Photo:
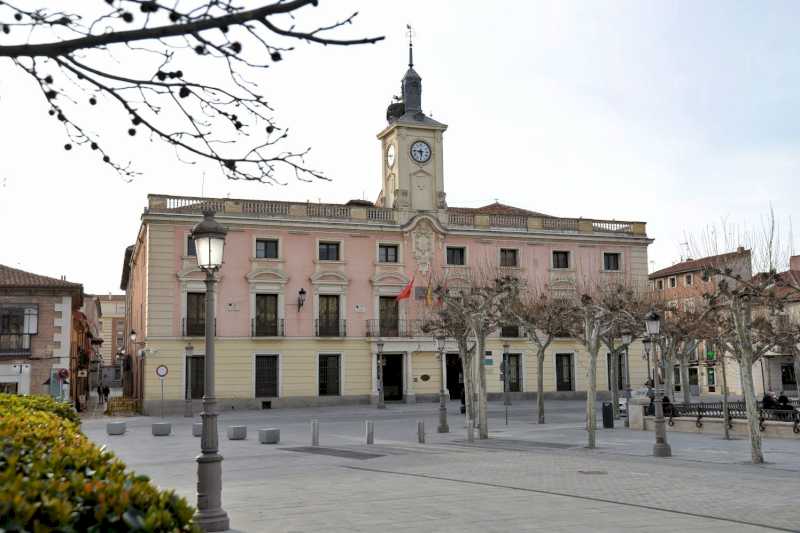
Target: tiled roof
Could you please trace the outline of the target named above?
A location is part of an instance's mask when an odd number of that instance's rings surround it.
[[[787,285],[793,285],[800,288],[800,271],[796,270],[788,270],[777,274]],[[790,286],[782,287],[777,290],[778,295],[786,297],[788,301],[796,302],[800,300],[800,293]]]
[[[746,254],[750,254],[750,250],[740,250],[738,251],[696,259],[687,260],[649,274],[649,279],[655,279],[678,274],[699,271],[705,268],[712,268],[724,265],[727,261]]]
[[[477,214],[489,214],[529,216],[550,217],[550,215],[548,215],[502,204],[498,202],[493,203],[479,208],[452,207],[448,207],[448,211],[455,212],[459,212]]]
[[[81,284],[31,273],[3,265],[0,265],[0,287],[64,288],[74,289],[83,287]]]

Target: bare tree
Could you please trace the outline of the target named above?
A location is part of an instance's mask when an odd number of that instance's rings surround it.
[[[718,342],[739,364],[747,414],[748,428],[751,444],[751,459],[753,463],[759,464],[764,462],[759,425],[759,412],[753,380],[752,367],[768,352],[777,346],[780,341],[776,318],[785,306],[786,293],[781,291],[781,278],[774,273],[761,273],[750,279],[745,279],[726,270],[714,269],[706,269],[704,275],[707,279],[712,275],[719,276],[714,293],[706,295],[709,309],[716,321]]]
[[[622,283],[608,284],[587,284],[579,289],[579,300],[571,326],[573,336],[586,347],[588,358],[586,412],[588,441],[587,448],[596,448],[596,421],[597,359],[603,338],[616,328],[623,328],[625,324],[642,319],[635,314],[639,307],[639,298],[636,290]]]
[[[137,174],[132,165],[113,152],[92,121],[118,113],[120,130],[131,136],[146,134],[153,140],[173,145],[179,158],[193,162],[204,160],[216,163],[227,178],[280,184],[282,170],[302,180],[327,179],[323,173],[307,166],[305,159],[308,149],[288,150],[282,147],[289,132],[273,118],[273,110],[252,78],[282,59],[296,41],[326,45],[352,45],[377,42],[384,37],[338,38],[339,31],[352,23],[357,13],[322,26],[301,29],[295,18],[305,6],[317,6],[317,0],[274,0],[256,7],[247,6],[243,0],[108,0],[104,2],[63,2],[57,7],[19,7],[16,2],[0,1],[0,52],[0,56],[31,78],[49,106],[49,114],[63,126],[67,139],[65,151],[81,145],[99,153],[98,158],[128,180]]]
[[[509,320],[522,328],[528,340],[536,349],[537,371],[537,408],[539,424],[545,424],[544,395],[544,363],[546,351],[554,339],[559,336],[565,337],[569,335],[568,331],[570,324],[576,314],[575,303],[568,299],[553,297],[544,287],[527,287],[527,290],[516,296],[512,305],[508,308]]]

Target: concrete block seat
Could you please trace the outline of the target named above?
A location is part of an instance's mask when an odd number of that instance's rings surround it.
[[[229,440],[245,440],[247,436],[247,426],[228,426],[227,431],[227,436]]]
[[[106,426],[106,430],[108,435],[123,435],[126,431],[126,422],[109,422]]]
[[[167,422],[157,422],[152,424],[152,436],[169,436],[171,433],[171,423]]]
[[[260,444],[278,444],[280,440],[280,429],[276,428],[262,428],[258,430],[258,436]]]
[[[197,422],[192,424],[192,435],[195,437],[201,437],[202,435],[202,422]]]

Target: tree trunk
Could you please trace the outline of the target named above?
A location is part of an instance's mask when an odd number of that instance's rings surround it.
[[[690,403],[691,399],[689,377],[689,371],[687,357],[683,356],[679,358],[681,381],[681,389],[684,403]]]
[[[537,354],[537,400],[538,422],[540,424],[545,424],[544,392],[544,375],[543,377],[544,370],[545,350],[544,348],[540,348]]]
[[[588,381],[587,388],[587,402],[586,407],[588,442],[587,447],[591,449],[596,448],[596,379],[597,357],[598,350],[596,346],[593,352],[589,350],[589,358],[587,372],[587,377]]]
[[[478,337],[476,347],[478,358],[478,370],[480,389],[478,409],[479,419],[479,439],[488,439],[488,410],[487,399],[486,376],[485,366],[483,362],[484,349],[485,345],[485,337],[482,335],[475,335]]]
[[[460,347],[461,354],[462,370],[464,381],[465,414],[466,418],[466,436],[468,442],[474,442],[474,431],[473,422],[474,418],[473,391],[472,369],[471,368],[472,362],[466,350]]]
[[[665,394],[669,397],[671,401],[674,401],[674,359],[673,354],[669,351],[661,351],[666,356],[663,362],[662,370],[664,375],[662,376],[663,382],[665,385]]]
[[[752,369],[752,358],[743,354],[739,360],[742,379],[743,391],[746,405],[748,428],[751,444],[751,459],[754,464],[760,464],[764,462],[760,429],[759,411],[753,382]]]
[[[619,363],[619,353],[616,351],[612,351],[610,355],[610,387],[613,415],[614,419],[620,419],[619,408],[619,393],[618,384],[620,372]]]

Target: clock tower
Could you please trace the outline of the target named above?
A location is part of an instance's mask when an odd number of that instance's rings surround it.
[[[446,207],[443,177],[442,138],[447,126],[425,115],[422,110],[421,99],[421,78],[413,67],[413,44],[409,40],[409,61],[408,68],[401,82],[401,97],[388,106],[386,117],[388,124],[377,136],[381,142],[382,158],[382,189],[377,204],[383,207],[395,208],[406,212],[405,221],[419,211],[435,212]]]

